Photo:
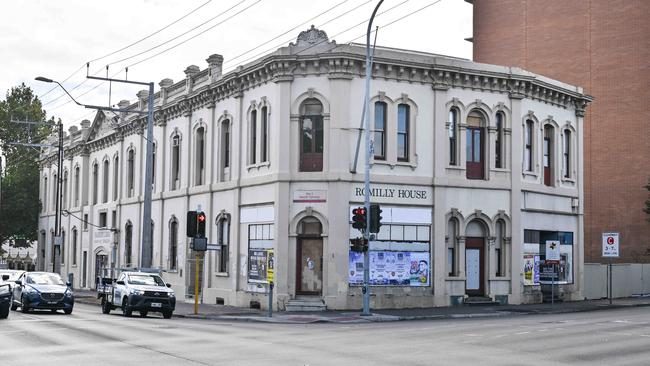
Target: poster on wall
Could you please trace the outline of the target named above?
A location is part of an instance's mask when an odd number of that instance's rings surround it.
[[[383,251],[370,251],[369,256],[370,266],[369,270],[370,274],[370,285],[375,286],[428,286],[430,281],[429,274],[429,252],[405,252]],[[349,284],[355,285],[359,285],[363,284],[363,253],[349,252]]]
[[[528,286],[539,285],[540,275],[539,269],[540,267],[540,262],[539,255],[525,254],[524,257],[524,285]]]
[[[267,275],[268,255],[269,249],[249,249],[248,268],[248,281],[256,283],[267,283]]]

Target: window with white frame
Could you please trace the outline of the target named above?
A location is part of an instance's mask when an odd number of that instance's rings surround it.
[[[495,250],[495,277],[502,277],[506,275],[506,259],[505,236],[505,222],[500,219],[496,221],[495,229],[496,227]]]
[[[534,130],[534,122],[531,120],[526,120],[524,130],[524,170],[531,173],[534,169],[533,162],[533,152]]]
[[[446,267],[448,276],[453,277],[458,275],[458,242],[459,224],[456,218],[452,217],[448,222],[447,229],[447,235],[446,242],[447,240]]]
[[[217,220],[217,225],[218,243],[220,247],[220,251],[218,252],[217,269],[219,273],[228,273],[229,257],[230,227],[229,215],[223,215]]]
[[[170,221],[169,244],[169,270],[178,270],[178,221],[174,218]]]
[[[172,137],[171,146],[171,189],[175,190],[180,188],[180,136],[177,134]]]
[[[249,165],[253,165],[257,162],[256,158],[257,150],[257,110],[253,109],[250,113],[249,132]]]
[[[125,266],[128,267],[132,266],[132,257],[133,235],[133,226],[130,221],[125,226],[125,241],[124,250]]]
[[[221,157],[220,166],[221,164],[220,179],[222,181],[226,181],[230,179],[230,120],[226,119],[221,122]]]
[[[118,200],[119,180],[119,157],[116,155],[114,158],[113,180],[113,200],[116,201]]]
[[[98,163],[94,163],[93,165],[92,172],[92,177],[93,187],[92,196],[93,196],[92,201],[93,205],[98,203],[98,198],[99,192],[98,188],[99,184],[99,167]]]
[[[397,160],[407,162],[409,161],[409,155],[410,145],[409,141],[410,127],[410,106],[406,104],[399,104],[398,107],[397,132]]]
[[[152,178],[151,182],[152,186],[152,191],[154,191],[155,193],[156,181],[156,169],[157,149],[157,143],[153,141],[152,146]]]
[[[268,162],[268,140],[269,136],[268,115],[268,107],[264,106],[261,109],[261,113],[260,150],[261,157],[260,158],[260,162]]]
[[[195,175],[194,180],[195,185],[198,186],[204,184],[205,170],[205,148],[206,138],[205,127],[200,127],[196,130],[195,137],[195,167],[194,171]]]
[[[102,187],[102,203],[107,203],[109,194],[108,195],[109,187],[109,162],[107,158],[103,163],[102,182],[103,180]]]
[[[58,178],[56,173],[54,173],[52,179],[52,202],[50,207],[56,209],[57,201],[57,188]]]
[[[76,228],[73,228],[72,232],[71,243],[71,254],[72,258],[71,259],[72,265],[76,265],[77,263],[77,248],[78,232]]]
[[[495,151],[495,168],[505,168],[505,121],[505,117],[503,112],[496,112],[496,122]]]
[[[77,165],[75,168],[74,175],[74,205],[75,207],[79,207],[80,187],[80,169]]]
[[[451,108],[449,112],[448,132],[449,136],[449,165],[454,166],[458,165],[458,130],[459,112],[457,108]]]
[[[127,197],[133,197],[135,184],[134,182],[135,170],[135,151],[132,149],[130,149],[127,154],[128,159],[127,160]]]
[[[62,187],[62,196],[63,194],[62,203],[62,208],[65,209],[67,208],[67,200],[68,196],[67,192],[68,186],[68,172],[67,169],[64,173],[64,175]]]
[[[565,178],[571,178],[571,132],[569,129],[565,129],[563,133],[563,170]]]
[[[384,102],[377,101],[379,102],[375,102],[374,127],[374,141],[373,145],[374,153],[374,159],[379,160],[386,160],[386,136],[387,114],[387,104]]]
[[[43,199],[41,209],[41,211],[46,212],[47,212],[48,202],[47,191],[48,193],[48,179],[49,178],[45,177],[43,179]]]

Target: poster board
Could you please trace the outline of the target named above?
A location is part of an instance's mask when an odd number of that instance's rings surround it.
[[[399,286],[422,287],[429,286],[430,282],[429,253],[425,252],[389,251],[369,251],[369,256],[370,266],[369,270],[370,274],[370,286]],[[363,253],[353,252],[349,252],[349,277],[348,281],[350,285],[363,285]]]

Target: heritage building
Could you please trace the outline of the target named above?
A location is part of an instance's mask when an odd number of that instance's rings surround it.
[[[256,301],[265,307],[269,258],[273,256],[276,308],[284,309],[304,294],[332,309],[361,308],[360,255],[349,251],[349,239],[360,235],[351,225],[351,210],[363,203],[363,163],[353,166],[364,88],[365,46],[330,42],[324,32],[313,28],[299,34],[297,42],[222,75],[222,56],[210,55],[206,70],[190,65],[182,82],[163,79],[156,94],[154,180],[152,187],[143,187],[145,120],[134,114],[97,113],[92,123],[85,121],[66,136],[66,157],[63,176],[65,217],[62,274],[74,273],[75,286],[94,287],[94,277],[110,265],[114,250],[116,268],[137,266],[139,262],[143,189],[153,189],[153,262],[178,293],[193,294],[194,257],[185,234],[185,212],[201,207],[209,219],[207,237],[222,250],[208,251],[200,278],[203,302],[247,306]],[[439,306],[458,303],[467,296],[488,296],[499,302],[540,302],[550,266],[544,265],[546,240],[557,240],[561,250],[559,281],[566,299],[581,299],[583,272],[583,117],[589,98],[582,89],[518,69],[477,63],[452,57],[378,47],[374,59],[370,115],[375,142],[371,173],[371,201],[382,204],[383,226],[370,245],[372,308]],[[55,151],[45,151],[42,156],[40,268],[51,269]],[[137,103],[121,102],[121,109],[140,110],[146,109],[147,92],[139,92]]]

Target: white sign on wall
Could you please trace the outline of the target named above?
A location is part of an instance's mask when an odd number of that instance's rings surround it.
[[[102,246],[109,247],[112,245],[113,241],[113,232],[109,230],[96,230],[95,232],[94,230],[93,240],[93,244],[95,247]]]
[[[546,240],[546,252],[545,263],[550,264],[556,263],[556,264],[560,263],[561,256],[560,255],[560,242],[556,240]]]
[[[609,257],[618,258],[620,254],[619,253],[619,233],[615,232],[608,233],[602,233],[602,257]]]

